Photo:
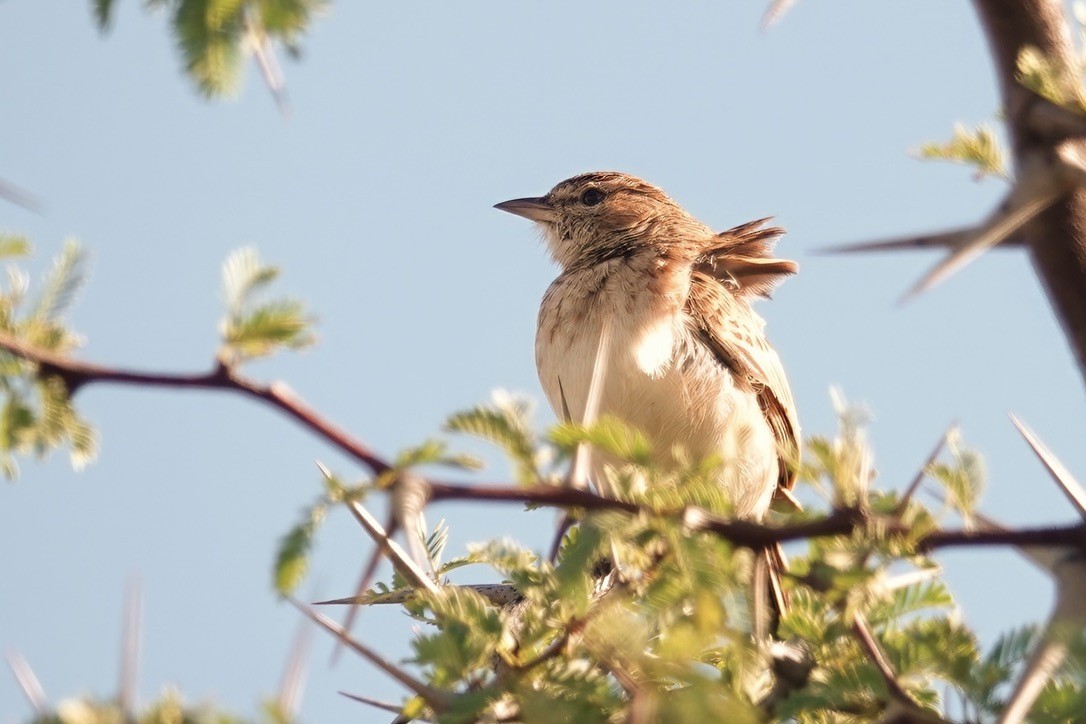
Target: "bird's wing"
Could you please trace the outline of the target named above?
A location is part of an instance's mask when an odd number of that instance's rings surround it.
[[[770,219],[760,219],[733,228],[715,235],[701,248],[694,269],[714,278],[738,296],[750,298],[759,297],[769,297],[774,287],[786,277],[798,272],[798,266],[794,261],[774,257],[772,253],[776,242],[784,232],[783,228],[764,226]]]
[[[799,451],[799,423],[790,389],[778,356],[765,339],[762,321],[744,300],[736,297],[718,280],[706,273],[696,270],[692,273],[690,290],[685,309],[693,320],[700,337],[721,364],[730,370],[738,386],[755,394],[763,414],[777,441],[779,450],[778,489],[789,491],[794,483]]]

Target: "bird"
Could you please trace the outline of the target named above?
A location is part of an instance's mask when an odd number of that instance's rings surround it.
[[[546,291],[538,315],[535,354],[540,383],[555,414],[580,422],[584,420],[601,335],[609,338],[598,402],[598,413],[612,415],[645,434],[662,461],[674,460],[677,447],[699,460],[715,454],[725,462],[721,478],[737,517],[761,521],[775,499],[791,505],[800,438],[798,416],[780,358],[765,337],[764,322],[751,306],[799,268],[794,261],[773,257],[772,250],[784,231],[762,218],[716,234],[657,187],[635,176],[617,172],[589,172],[561,181],[544,196],[512,199],[494,207],[536,222],[560,273]],[[613,461],[602,455],[594,457],[590,477],[600,495],[616,495],[607,468]]]

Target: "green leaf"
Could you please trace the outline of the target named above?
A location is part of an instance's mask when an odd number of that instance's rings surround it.
[[[44,280],[43,287],[36,304],[30,315],[30,321],[41,322],[55,320],[71,306],[86,280],[85,267],[86,257],[75,240],[69,240],[65,244],[60,254],[55,258],[53,268]]]
[[[937,579],[903,587],[892,591],[889,601],[876,604],[868,613],[868,620],[875,625],[897,625],[903,618],[927,609],[943,609],[953,606],[953,599],[945,584]]]
[[[1022,85],[1057,105],[1082,112],[1084,104],[1084,96],[1081,86],[1080,74],[1076,69],[1046,55],[1035,46],[1027,45],[1020,50],[1017,61],[1018,80]]]
[[[449,528],[446,522],[443,518],[436,525],[434,529],[424,542],[425,549],[432,569],[437,570],[441,569],[441,559],[448,541]]]
[[[549,440],[561,448],[571,451],[580,443],[588,443],[598,450],[612,455],[624,461],[647,468],[652,462],[652,450],[648,440],[644,434],[616,417],[605,415],[593,424],[588,426],[567,422],[559,423],[549,433]]]
[[[96,458],[98,449],[98,436],[96,430],[90,425],[73,414],[72,418],[69,423],[68,436],[71,448],[71,463],[74,469],[78,471],[82,470]]]
[[[947,437],[948,447],[952,457],[952,463],[935,463],[928,468],[929,475],[946,490],[950,505],[967,520],[974,509],[985,484],[986,475],[983,460],[978,453],[964,447],[960,434],[955,430]]]
[[[464,454],[448,454],[448,444],[442,441],[430,439],[419,445],[402,450],[397,456],[393,464],[393,469],[400,470],[421,465],[434,464],[469,470],[478,470],[483,466],[483,462],[475,456]]]
[[[446,430],[475,435],[498,446],[506,452],[514,464],[517,478],[522,483],[536,483],[542,478],[537,465],[536,452],[530,420],[531,406],[527,401],[499,391],[494,394],[492,405],[480,406],[450,416],[445,423]]]
[[[260,20],[264,28],[271,36],[280,38],[287,42],[291,42],[305,31],[315,13],[325,8],[329,4],[321,0],[260,0],[259,5]]]
[[[256,293],[266,287],[278,277],[279,271],[277,267],[265,265],[261,262],[257,250],[251,247],[237,249],[229,255],[223,266],[222,272],[224,292],[228,313],[234,316],[241,316],[247,305],[251,303]]]
[[[173,22],[174,33],[188,74],[196,81],[199,91],[207,97],[233,95],[240,86],[243,55],[242,46],[244,35],[244,0],[183,0],[178,3]]]
[[[5,453],[24,449],[27,438],[35,423],[35,417],[33,412],[24,402],[21,396],[11,391],[5,401],[0,416],[0,450]]]
[[[257,297],[278,275],[277,268],[262,263],[255,250],[246,247],[231,254],[223,265],[223,283],[228,313],[221,325],[224,347],[219,357],[227,364],[234,364],[245,360],[269,355],[282,348],[301,349],[314,343],[315,339],[310,327],[313,320],[306,315],[303,305],[296,300],[284,299],[262,302]]]
[[[310,329],[310,320],[305,316],[303,304],[293,300],[281,300],[263,305],[245,316],[229,320],[224,329],[224,339],[226,346],[240,358],[254,358],[268,355],[282,347],[300,349],[313,344],[315,339]]]
[[[917,151],[920,158],[948,160],[973,166],[977,169],[977,177],[991,175],[1004,178],[1008,177],[1005,161],[1005,153],[993,130],[985,124],[971,130],[960,124],[956,124],[951,140],[944,143],[926,143]]]
[[[0,258],[23,257],[28,256],[32,251],[32,245],[28,238],[22,235],[7,233],[0,233]]]
[[[469,552],[474,560],[490,565],[496,570],[507,575],[533,567],[537,560],[537,555],[533,552],[524,548],[519,544],[510,540],[502,540],[469,545]]]
[[[446,585],[435,593],[419,592],[417,597],[434,613],[434,620],[439,629],[438,633],[420,636],[412,643],[415,653],[414,662],[428,667],[432,684],[442,688],[450,688],[466,681],[470,676],[490,670],[503,628],[502,616],[488,601],[470,589]]]
[[[99,30],[104,32],[108,30],[112,22],[114,5],[114,0],[93,0],[92,5],[94,18]]]
[[[308,559],[316,532],[325,517],[326,509],[323,504],[318,503],[306,510],[301,521],[292,528],[282,539],[276,556],[274,571],[274,588],[281,595],[290,595],[304,579],[308,569]]]

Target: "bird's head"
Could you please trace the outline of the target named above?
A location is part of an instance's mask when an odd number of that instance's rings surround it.
[[[632,255],[661,244],[672,245],[694,237],[707,238],[712,232],[693,218],[660,189],[634,176],[615,172],[593,172],[576,176],[559,183],[544,196],[515,199],[496,204],[496,208],[534,221],[543,229],[551,255],[565,269]]]

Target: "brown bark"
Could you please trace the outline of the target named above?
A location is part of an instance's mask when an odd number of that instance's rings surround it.
[[[1075,52],[1063,3],[1059,0],[973,0],[995,62],[1015,168],[1036,165],[1051,165],[1054,159],[1069,151],[1086,155],[1086,139],[1053,131],[1051,124],[1044,122],[1053,114],[1037,111],[1048,103],[1017,82],[1017,62],[1020,51],[1027,46],[1036,46],[1046,57],[1071,67]],[[1035,270],[1073,350],[1081,373],[1086,380],[1086,190],[1078,189],[1028,223],[1022,231]]]

